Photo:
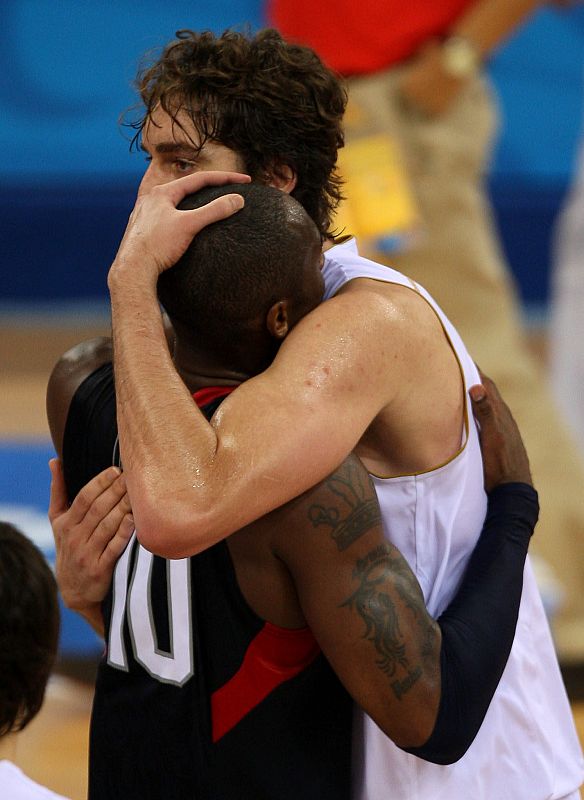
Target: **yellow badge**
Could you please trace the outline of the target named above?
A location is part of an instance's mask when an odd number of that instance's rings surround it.
[[[347,198],[339,207],[335,221],[335,230],[353,234],[359,238],[373,240],[384,249],[402,249],[403,242],[414,233],[418,225],[418,213],[399,148],[393,139],[387,135],[380,134],[357,139],[346,145],[339,153],[339,170],[345,182],[344,191]]]

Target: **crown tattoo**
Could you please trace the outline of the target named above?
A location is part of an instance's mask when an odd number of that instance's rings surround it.
[[[345,514],[339,508],[314,505],[309,512],[309,517],[315,528],[325,524],[332,529],[332,537],[335,541],[340,552],[345,549],[366,530],[372,527],[378,522],[380,517],[378,505],[375,498],[367,497],[367,490],[361,479],[361,475],[354,466],[348,465],[342,473],[338,472],[327,481],[327,485],[330,490],[344,501],[347,510]]]

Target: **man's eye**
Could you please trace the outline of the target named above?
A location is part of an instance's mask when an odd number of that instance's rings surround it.
[[[191,161],[180,159],[174,161],[175,168],[180,172],[187,172],[193,170],[196,165]]]

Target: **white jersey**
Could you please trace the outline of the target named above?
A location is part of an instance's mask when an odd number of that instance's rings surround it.
[[[451,766],[434,765],[403,752],[388,739],[368,716],[356,708],[354,730],[353,797],[357,800],[544,800],[566,797],[581,785],[584,774],[582,754],[544,611],[528,559],[515,641],[506,669],[476,739],[462,759]],[[429,612],[437,617],[450,602],[481,530],[486,510],[481,453],[468,395],[466,391],[465,423],[459,452],[447,462],[425,473],[389,478],[372,476],[381,508],[385,534],[401,551],[420,582]],[[425,290],[400,273],[359,256],[354,238],[326,251],[324,264],[325,300],[333,296],[348,280],[367,278],[408,286],[421,295],[434,308],[459,363],[466,388],[480,381],[477,369],[452,324]]]
[[[67,800],[63,796],[55,794],[47,788],[40,785],[28,778],[16,765],[9,761],[5,760],[0,760],[0,798],[3,800]]]

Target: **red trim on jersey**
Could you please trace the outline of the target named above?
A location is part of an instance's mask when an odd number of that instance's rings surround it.
[[[212,727],[212,739],[216,742],[242,720],[244,716],[263,701],[272,691],[304,670],[319,655],[320,649],[310,629],[285,629],[266,622],[264,626],[251,642],[247,650],[240,668],[227,683],[213,693],[211,699]]]
[[[221,397],[223,397],[231,393],[237,386],[235,385],[230,386],[206,387],[199,390],[192,395],[195,401],[199,407],[202,407]]]

